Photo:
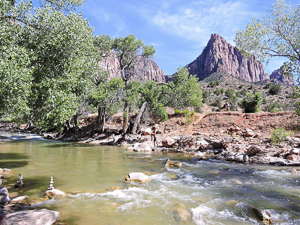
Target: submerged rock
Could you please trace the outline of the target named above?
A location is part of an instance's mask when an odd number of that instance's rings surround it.
[[[55,223],[59,218],[60,217],[60,213],[56,211],[52,211],[45,209],[44,209],[36,211],[34,210],[23,211],[12,213],[6,215],[5,223],[3,224],[8,225],[14,225],[12,224],[25,225],[51,225]]]
[[[129,174],[124,178],[123,182],[124,181],[126,183],[130,183],[132,181],[139,183],[146,183],[151,181],[151,180],[150,176],[148,176],[141,172],[133,172]]]
[[[165,161],[165,167],[182,167],[182,163],[178,161],[170,161],[169,158]]]
[[[184,204],[180,203],[174,205],[174,209],[173,211],[175,219],[179,221],[186,221],[191,219],[191,214],[187,209],[187,208]]]

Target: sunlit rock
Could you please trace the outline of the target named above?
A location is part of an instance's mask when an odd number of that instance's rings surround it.
[[[133,181],[139,183],[146,183],[151,181],[151,178],[143,173],[139,172],[133,172],[129,174],[124,178],[123,182],[124,181],[125,183],[129,183]]]
[[[134,151],[141,152],[151,152],[152,150],[151,146],[147,143],[145,142],[141,143],[139,143],[134,146]]]
[[[50,179],[50,183],[48,188],[44,194],[44,196],[46,196],[50,198],[60,197],[64,197],[67,195],[64,192],[54,188],[53,183],[54,183],[53,178],[52,176]]]
[[[182,167],[182,163],[178,161],[173,161],[169,160],[169,157],[165,162],[165,167]]]
[[[173,138],[170,138],[169,137],[165,138],[162,142],[162,145],[165,147],[169,148],[173,146],[176,142]]]
[[[24,204],[28,198],[28,196],[17,196],[19,197],[12,198],[9,203],[10,204]]]
[[[258,220],[259,221],[263,223],[261,224],[268,225],[272,224],[272,220],[271,215],[269,211],[260,209],[253,207],[249,206],[249,210],[253,211],[252,212]]]
[[[8,214],[6,216],[5,224],[9,224],[28,225],[51,225],[55,223],[59,218],[60,217],[60,213],[56,211],[51,211],[46,209],[42,209],[37,211],[33,210],[22,211]]]
[[[260,148],[256,146],[252,145],[254,146],[252,146],[248,149],[247,149],[246,153],[248,156],[252,156],[257,154],[261,152]]]

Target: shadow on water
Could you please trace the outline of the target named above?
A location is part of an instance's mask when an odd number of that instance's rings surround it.
[[[28,159],[29,157],[29,156],[24,154],[18,153],[0,153],[0,160],[4,160],[19,159]]]
[[[25,166],[29,164],[29,161],[9,161],[1,162],[0,160],[0,168],[8,168],[12,169],[13,168],[17,168]]]

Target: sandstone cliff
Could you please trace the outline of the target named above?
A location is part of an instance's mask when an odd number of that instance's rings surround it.
[[[264,72],[263,64],[257,60],[253,55],[247,58],[235,47],[228,43],[227,43],[225,39],[217,34],[212,34],[207,46],[204,49],[201,55],[194,61],[186,66],[189,68],[190,74],[197,75],[200,80],[202,80],[216,72],[224,72],[237,78],[250,82],[254,82],[269,79],[268,74]]]
[[[155,61],[148,59],[143,58],[139,58],[139,59],[134,68],[136,72],[136,76],[133,77],[133,79],[140,80],[140,79],[151,80],[159,82],[165,82],[166,80],[164,72],[156,63]],[[109,71],[109,78],[116,77],[120,77],[120,72],[118,71],[119,63],[119,62],[116,56],[112,54],[106,58],[99,62],[99,66],[104,70]]]
[[[292,76],[290,75],[284,75],[284,73],[281,67],[280,69],[278,69],[272,72],[271,76],[270,74],[270,79],[274,79],[279,81],[286,85],[291,86],[295,86],[295,84]]]

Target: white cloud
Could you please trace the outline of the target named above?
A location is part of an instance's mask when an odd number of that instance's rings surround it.
[[[189,40],[195,41],[200,46],[205,46],[211,33],[217,33],[225,38],[228,42],[232,43],[237,29],[240,29],[241,25],[246,23],[251,18],[256,16],[254,12],[248,11],[249,7],[246,3],[248,1],[227,1],[221,0],[201,1],[197,0],[189,1],[185,4],[181,1],[171,1],[165,0],[161,2],[160,9],[156,10],[158,5],[154,5],[156,9],[150,7],[141,9],[144,16],[148,19],[149,23],[153,24],[161,29],[168,34],[173,35]]]

